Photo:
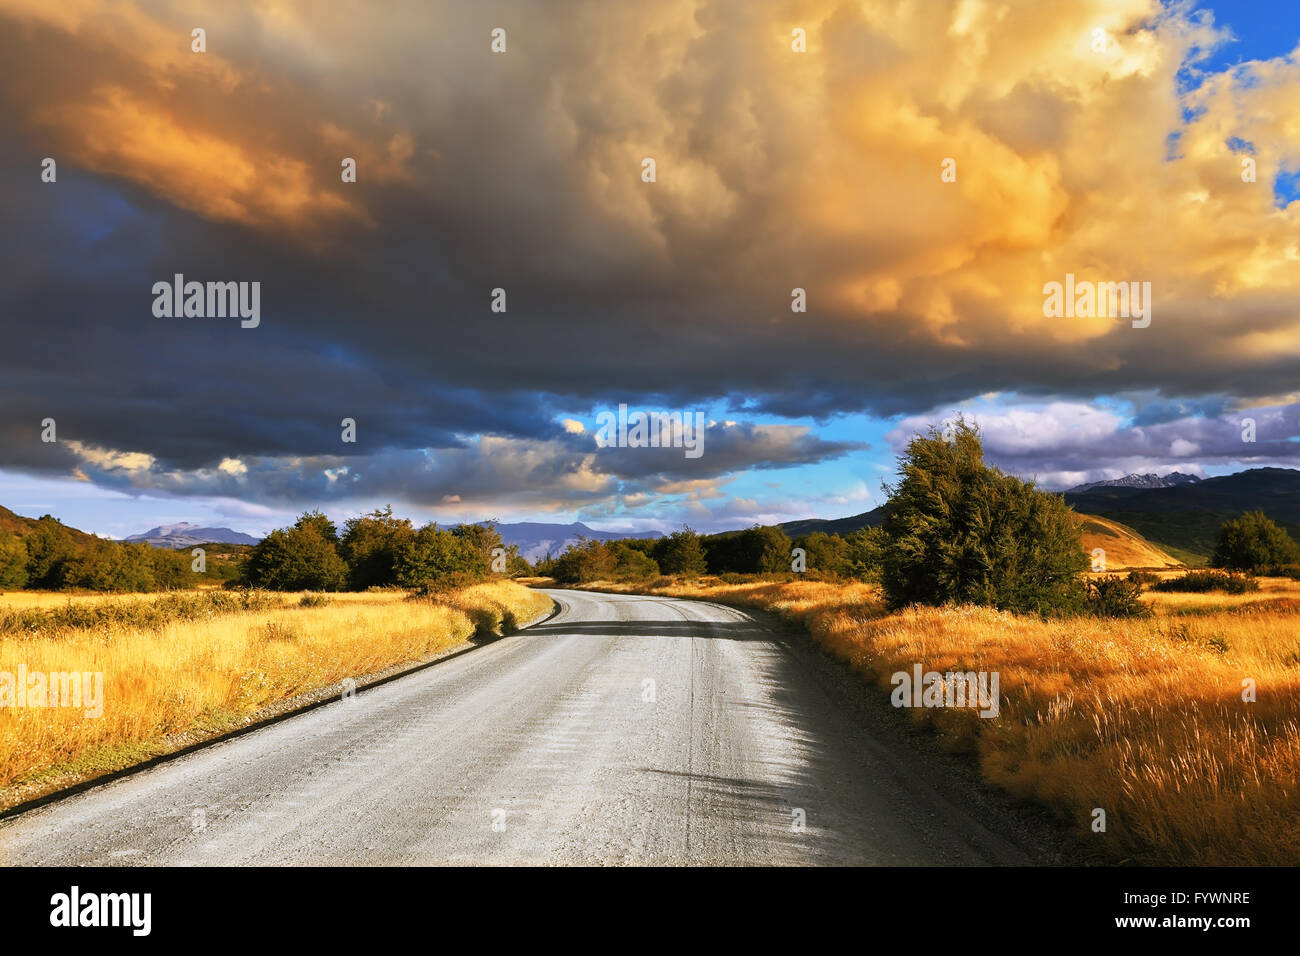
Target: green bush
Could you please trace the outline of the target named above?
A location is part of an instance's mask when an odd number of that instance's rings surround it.
[[[1180,577],[1164,580],[1154,586],[1153,590],[1163,592],[1180,592],[1201,593],[1221,591],[1231,594],[1243,594],[1259,590],[1259,584],[1255,578],[1239,574],[1213,570],[1189,571]]]
[[[314,514],[306,514],[292,528],[275,530],[253,548],[241,568],[241,581],[251,587],[282,591],[338,591],[346,586],[349,570]]]
[[[372,586],[386,586],[398,583],[399,562],[416,533],[410,520],[395,517],[390,506],[345,521],[345,530],[339,541],[339,553],[346,565],[348,584],[352,590],[363,591]]]
[[[793,540],[793,546],[804,550],[806,564],[805,573],[818,573],[835,576],[845,576],[850,575],[849,544],[843,537],[822,532],[813,532]],[[791,570],[791,561],[787,560],[782,570]]]
[[[1128,573],[1127,580],[1132,583],[1137,584],[1141,586],[1148,587],[1158,584],[1161,580],[1160,576],[1152,572],[1139,570],[1133,570]]]
[[[900,463],[902,478],[890,491],[882,533],[881,585],[890,608],[917,603],[931,605],[967,603],[1038,614],[1076,613],[1084,609],[1087,593],[1080,576],[1089,564],[1082,549],[1079,519],[1060,496],[1040,492],[1032,485],[984,464],[982,444],[976,427],[959,418],[948,437],[935,428],[911,441]]]
[[[19,589],[25,586],[28,580],[28,553],[26,545],[22,539],[10,532],[0,530],[0,589]]]
[[[642,550],[634,547],[623,541],[610,541],[607,546],[614,559],[614,576],[620,580],[642,580],[659,576],[660,570],[656,561]]]
[[[441,596],[470,587],[483,581],[482,575],[464,571],[453,571],[441,576],[427,579],[414,589],[410,595],[411,599],[435,599]]]
[[[1107,575],[1087,582],[1088,591],[1085,601],[1085,612],[1097,617],[1115,618],[1136,617],[1148,617],[1151,613],[1151,606],[1140,600],[1142,592],[1142,583],[1131,579],[1131,574],[1128,579],[1113,575]]]
[[[706,572],[706,559],[700,536],[688,526],[684,526],[681,530],[674,532],[666,538],[660,539],[656,547],[654,556],[662,573],[666,575],[681,575],[689,577],[698,577]]]
[[[144,543],[123,544],[109,540],[97,539],[80,554],[65,559],[60,566],[59,576],[61,587],[125,593],[154,591],[158,589],[155,577],[155,549]]]
[[[740,531],[708,536],[700,540],[704,553],[707,572],[715,574],[734,572],[756,574],[791,570],[792,540],[778,527],[756,525]]]
[[[617,556],[608,543],[598,540],[584,540],[569,546],[562,555],[552,563],[551,572],[557,583],[578,584],[599,580],[606,580],[613,577],[618,564]]]
[[[500,539],[493,530],[494,545],[475,535],[458,534],[438,527],[433,522],[416,532],[402,545],[394,565],[394,577],[400,586],[420,589],[431,583],[455,575],[480,579],[488,573],[491,547],[500,546]]]
[[[858,529],[845,536],[847,575],[860,580],[879,581],[883,559],[884,533],[879,527]]]
[[[1215,549],[1210,562],[1212,567],[1232,570],[1251,571],[1272,566],[1300,563],[1300,548],[1284,529],[1270,519],[1260,510],[1245,513],[1224,523],[1220,529]]]

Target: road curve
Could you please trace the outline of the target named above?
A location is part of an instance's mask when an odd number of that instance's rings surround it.
[[[3,865],[548,864],[1021,864],[1031,862],[1017,844],[980,822],[981,808],[914,770],[914,762],[878,740],[890,732],[843,702],[855,679],[808,646],[740,611],[707,603],[655,597],[552,590],[561,612],[543,624],[397,680],[1,822],[0,861]]]

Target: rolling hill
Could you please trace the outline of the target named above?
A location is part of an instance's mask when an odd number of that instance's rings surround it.
[[[1132,529],[1114,521],[1093,515],[1080,515],[1084,522],[1081,538],[1084,551],[1091,555],[1094,549],[1101,548],[1105,553],[1105,571],[1112,572],[1133,569],[1156,569],[1181,567],[1185,563],[1144,538]]]
[[[38,523],[38,519],[21,516],[4,507],[0,506],[0,531],[7,531],[21,538],[31,533]],[[64,524],[64,527],[78,546],[84,546],[95,540],[96,536]]]

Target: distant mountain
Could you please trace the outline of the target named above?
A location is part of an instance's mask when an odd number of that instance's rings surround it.
[[[584,538],[590,540],[615,540],[629,538],[661,538],[660,532],[609,532],[592,529],[583,523],[559,524],[531,522],[522,522],[510,524],[497,524],[496,527],[506,545],[517,545],[521,556],[533,563],[549,553],[556,558],[570,545]]]
[[[129,536],[123,539],[128,542],[146,542],[156,547],[178,549],[213,543],[255,545],[260,539],[223,527],[206,527],[186,522],[174,524],[159,526],[141,534]]]
[[[1069,489],[1066,493],[1080,493],[1099,488],[1133,488],[1146,489],[1175,487],[1196,483],[1202,480],[1195,476],[1176,472],[1161,476],[1152,473],[1127,475],[1121,478],[1098,481],[1079,485]]]
[[[1256,468],[1230,475],[1167,487],[1139,488],[1120,486],[1096,486],[1083,491],[1066,491],[1065,498],[1077,511],[1104,517],[1127,525],[1148,540],[1173,551],[1176,557],[1206,557],[1212,552],[1219,528],[1223,522],[1246,511],[1260,510],[1287,529],[1292,536],[1300,540],[1300,470],[1281,468]]]

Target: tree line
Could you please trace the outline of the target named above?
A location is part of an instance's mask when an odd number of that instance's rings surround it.
[[[878,581],[889,605],[968,603],[1038,614],[1091,612],[1112,616],[1143,613],[1141,576],[1086,579],[1080,521],[1062,497],[985,464],[978,429],[960,418],[954,425],[913,438],[899,461],[899,480],[887,492],[883,523],[843,535],[815,532],[792,538],[775,525],[702,536],[687,526],[665,537],[582,541],[532,567],[513,545],[505,547],[493,521],[442,528],[433,522],[418,528],[386,507],[346,520],[341,530],[320,511],[305,512],[293,525],[273,531],[236,562],[225,561],[196,574],[189,552],[95,538],[83,545],[54,517],[43,515],[25,537],[0,530],[0,589],[79,589],[128,592],[186,589],[205,579],[232,586],[285,591],[359,591],[374,587],[441,588],[481,579],[489,574],[550,576],[560,584],[714,575],[793,575]],[[1254,510],[1224,523],[1210,565],[1227,570],[1300,576],[1300,546],[1262,512]]]
[[[514,545],[504,546],[494,523],[465,524],[446,529],[431,523],[417,529],[409,519],[394,516],[391,505],[345,521],[342,532],[320,511],[305,512],[293,526],[273,531],[253,548],[240,569],[239,584],[272,590],[361,591],[374,587],[426,588],[480,579],[494,572],[512,576],[529,573],[531,569]]]
[[[119,592],[147,592],[192,588],[198,580],[221,581],[225,569],[219,565],[201,575],[195,573],[189,552],[155,548],[144,542],[124,542],[93,538],[86,544],[79,544],[70,529],[49,514],[37,520],[31,532],[21,537],[9,531],[0,531],[0,589],[36,589],[45,590],[78,589]]]

